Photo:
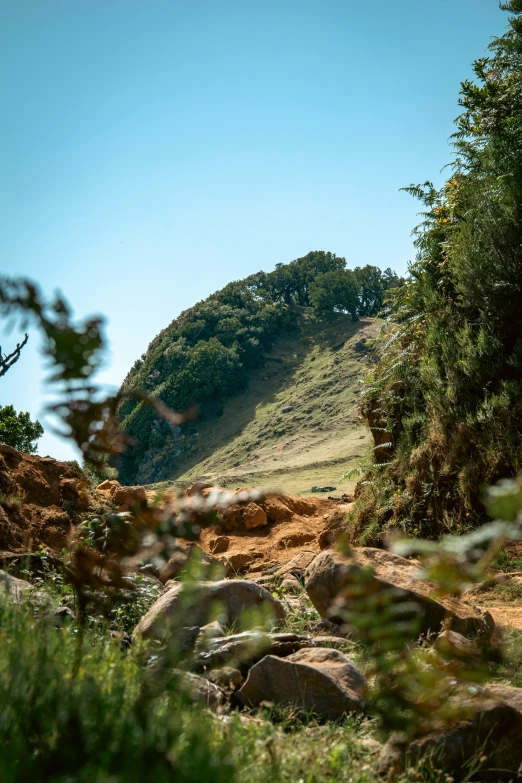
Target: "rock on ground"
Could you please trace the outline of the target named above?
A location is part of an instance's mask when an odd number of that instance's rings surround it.
[[[489,638],[494,630],[494,622],[491,615],[455,598],[446,598],[435,600],[430,596],[434,589],[428,583],[416,580],[419,564],[388,552],[371,548],[356,548],[351,557],[345,557],[333,551],[325,551],[318,555],[308,567],[305,576],[305,586],[310,599],[321,616],[342,622],[343,611],[349,610],[354,598],[361,595],[362,581],[365,581],[365,590],[374,595],[385,590],[390,592],[391,600],[413,602],[420,608],[419,616],[421,633],[438,632],[444,620],[450,621],[451,629],[465,635],[475,635],[480,633]],[[365,567],[373,569],[373,577],[365,580]]]
[[[273,625],[284,618],[285,612],[283,605],[262,587],[251,582],[240,580],[222,580],[217,582],[201,582],[191,585],[175,584],[161,595],[147,613],[141,618],[132,635],[162,640],[172,634],[173,630],[188,625],[202,627],[214,618],[228,627],[246,620],[261,622],[263,619]]]
[[[190,563],[192,558],[197,554],[200,556],[201,562],[205,570],[205,578],[207,579],[211,576],[212,572],[218,574],[217,579],[223,575],[223,568],[219,561],[210,555],[206,554],[196,544],[190,543],[182,544],[178,542],[178,548],[170,558],[159,575],[160,581],[165,584],[172,579],[177,579]]]
[[[223,491],[216,487],[203,489],[201,494],[207,499],[215,496],[219,523],[201,532],[201,543],[204,550],[214,555],[226,554],[228,562],[235,571],[247,569],[249,573],[259,572],[263,567],[273,566],[275,570],[295,555],[299,558],[312,557],[320,551],[319,537],[326,530],[338,530],[349,506],[337,500],[295,497],[287,495],[262,495],[254,499],[240,499],[247,493],[239,488],[234,494],[239,500],[224,510],[219,509],[219,498]],[[305,544],[312,551],[305,553],[301,550]],[[293,573],[299,580],[303,574]]]
[[[242,633],[229,636],[207,642],[206,649],[202,650],[196,660],[196,668],[201,669],[210,669],[225,666],[253,665],[267,654],[283,657],[293,654],[303,648],[309,648],[315,645],[311,637],[288,633],[279,633],[273,634],[256,631],[247,631]]]
[[[474,658],[478,653],[477,647],[473,641],[454,631],[449,630],[445,630],[437,638],[434,645],[435,650],[444,658],[451,659],[456,658],[465,660]]]
[[[503,686],[488,687],[488,694],[468,703],[469,718],[457,721],[443,730],[430,733],[415,739],[408,744],[401,734],[392,735],[381,751],[377,767],[378,773],[392,779],[407,766],[416,768],[421,760],[432,760],[435,767],[459,779],[469,773],[469,769],[505,769],[516,773],[522,761],[522,744],[520,740],[522,728],[522,713],[519,708],[522,690]],[[508,691],[520,691],[515,696]]]
[[[4,595],[6,595],[16,604],[22,603],[35,588],[29,582],[14,577],[8,574],[4,571],[0,571],[0,589]]]
[[[245,705],[257,706],[265,700],[281,706],[287,706],[313,713],[324,719],[335,720],[350,712],[361,712],[364,707],[364,698],[366,691],[366,681],[353,662],[337,650],[325,649],[304,649],[286,658],[280,658],[270,655],[266,656],[250,669],[247,680],[237,695],[239,702]]]
[[[475,714],[468,720],[460,721],[444,731],[430,734],[411,743],[406,754],[406,764],[416,766],[421,758],[433,756],[437,766],[453,774],[469,769],[469,760],[476,757],[478,766],[490,769],[501,768],[516,771],[522,762],[522,712],[503,702],[491,700],[476,706]]]
[[[226,700],[224,691],[216,684],[196,674],[179,670],[173,670],[173,673],[179,677],[180,684],[180,688],[193,702],[207,707],[213,710],[217,710],[223,706]]]

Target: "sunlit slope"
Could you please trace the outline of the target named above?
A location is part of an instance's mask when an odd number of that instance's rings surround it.
[[[197,447],[168,483],[183,487],[201,478],[223,486],[255,485],[275,487],[291,493],[309,493],[313,485],[338,485],[340,476],[365,453],[370,438],[367,430],[358,422],[356,406],[360,378],[371,360],[372,352],[368,343],[377,333],[376,321],[368,318],[355,323],[346,315],[337,315],[330,321],[318,321],[303,310],[296,330],[278,340],[263,367],[253,373],[247,390],[229,399],[220,417],[203,415],[198,423]]]

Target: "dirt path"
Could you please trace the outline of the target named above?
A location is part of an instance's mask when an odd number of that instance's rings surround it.
[[[510,604],[501,604],[497,605],[483,604],[477,601],[475,605],[488,610],[494,618],[496,626],[505,630],[516,629],[522,629],[522,606],[518,606]]]

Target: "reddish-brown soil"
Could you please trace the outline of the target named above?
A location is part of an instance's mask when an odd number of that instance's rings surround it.
[[[102,511],[109,502],[123,511],[138,501],[146,506],[156,493],[138,488],[121,488],[117,482],[100,492],[92,492],[83,474],[74,466],[46,457],[23,454],[8,446],[0,443],[0,551],[18,553],[35,550],[42,545],[57,553],[66,545],[72,526],[77,524],[89,513]],[[309,555],[334,546],[350,503],[325,498],[284,495],[269,495],[253,501],[233,503],[226,511],[218,513],[219,523],[202,531],[200,543],[204,551],[225,564],[229,572],[255,575],[268,566],[287,562],[299,553]],[[522,606],[516,602],[493,601],[477,593],[469,602],[491,611],[498,627],[509,629],[522,629]],[[511,557],[521,557],[522,549],[508,552]],[[202,495],[216,492],[216,488],[202,488]],[[165,496],[166,503],[174,498]],[[520,580],[518,573],[513,579]]]
[[[233,506],[221,516],[221,523],[203,531],[201,537],[201,545],[204,551],[233,566],[234,570],[243,571],[253,574],[269,565],[288,561],[298,552],[304,550],[317,552],[332,545],[351,504],[313,497],[269,496],[244,506]],[[260,507],[266,519],[265,523],[253,528],[245,526],[254,515],[253,506]]]
[[[89,483],[74,466],[46,457],[23,454],[4,444],[0,444],[0,550],[18,552],[37,549],[42,544],[57,552],[66,544],[71,526],[79,522],[85,512],[94,510],[99,505],[89,492]]]

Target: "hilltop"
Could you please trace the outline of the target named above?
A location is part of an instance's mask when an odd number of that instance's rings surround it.
[[[325,251],[314,251],[287,264],[278,264],[272,273],[259,272],[243,280],[233,282],[180,315],[152,341],[146,353],[135,362],[121,388],[128,395],[118,410],[123,430],[134,444],[116,462],[121,481],[128,484],[173,481],[188,482],[195,476],[208,473],[225,483],[249,480],[264,482],[300,472],[289,488],[301,492],[320,482],[336,483],[346,459],[359,455],[363,431],[357,429],[354,394],[362,360],[368,353],[366,341],[375,335],[372,318],[380,312],[388,290],[403,282],[391,271],[369,266],[347,269],[345,259]],[[132,392],[158,399],[172,410],[186,414],[183,424],[174,426],[159,418],[154,408]]]

